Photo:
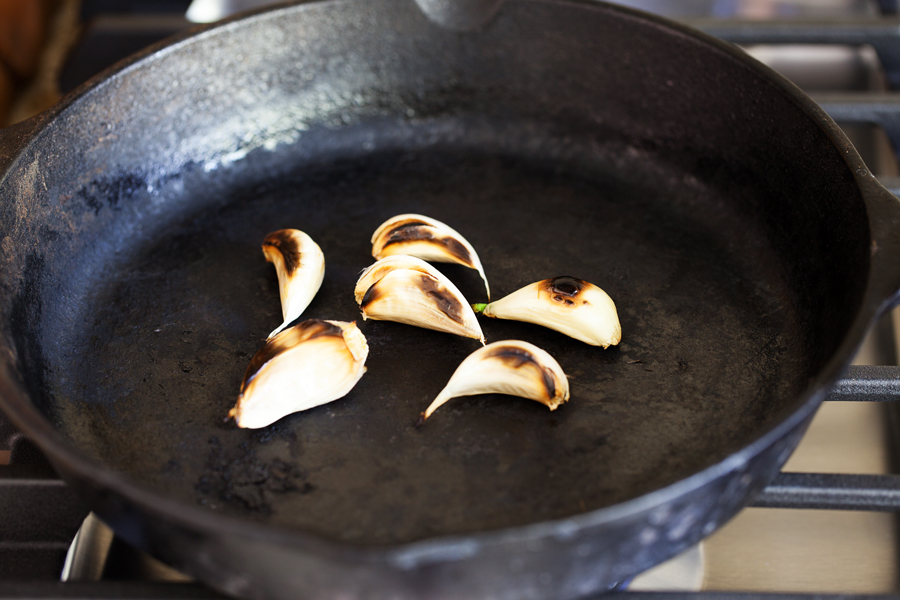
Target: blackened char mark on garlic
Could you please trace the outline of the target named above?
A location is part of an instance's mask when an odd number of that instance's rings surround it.
[[[386,294],[380,288],[377,281],[376,283],[369,287],[360,303],[361,309],[364,309],[374,302],[381,298]]]
[[[554,301],[569,306],[575,306],[587,284],[582,280],[569,276],[561,276],[545,280],[546,287]]]
[[[442,312],[455,322],[465,327],[465,321],[463,317],[463,308],[460,302],[452,295],[448,289],[432,276],[426,273],[417,273],[419,283],[417,287],[425,295],[431,298]],[[363,309],[390,293],[378,281],[368,289],[359,306]]]
[[[402,232],[411,229],[426,227],[432,227],[424,221],[415,219],[410,219],[394,225],[388,237],[390,238],[396,235],[402,235]]]
[[[542,367],[538,360],[529,352],[517,347],[505,346],[500,346],[493,348],[487,356],[491,358],[496,358],[500,360],[507,366],[514,369],[523,369],[530,368],[538,370],[540,372],[548,398],[553,399],[556,395],[556,382],[552,372],[549,369]]]
[[[299,245],[289,230],[279,230],[266,236],[263,242],[263,246],[270,246],[278,250],[282,255],[284,262],[284,267],[287,275],[292,275],[301,267],[301,255]]]
[[[465,326],[465,321],[463,317],[463,308],[458,299],[454,297],[448,289],[436,279],[430,275],[423,273],[421,278],[421,290],[428,296],[433,299],[442,312],[455,322],[461,325]]]
[[[343,337],[343,332],[339,326],[317,319],[309,319],[279,333],[253,356],[245,372],[241,386],[241,393],[264,365],[285,351],[308,339],[324,336],[330,336]]]
[[[455,239],[443,236],[435,236],[433,226],[420,221],[408,221],[393,227],[383,248],[396,244],[400,244],[417,241],[429,241],[437,245],[443,246],[449,254],[458,260],[463,264],[472,265],[473,261],[470,253],[465,246]]]

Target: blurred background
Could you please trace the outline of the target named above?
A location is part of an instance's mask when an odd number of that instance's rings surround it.
[[[49,107],[65,94],[105,68],[130,54],[198,23],[213,22],[238,12],[277,3],[273,0],[0,0],[0,128],[19,121]],[[852,20],[897,14],[896,0],[620,0],[616,2],[674,18],[723,20],[784,21],[815,19]],[[861,59],[857,48],[851,53],[839,48],[836,62],[827,50],[824,58],[811,58],[826,67],[815,69],[815,84],[797,81],[804,89],[846,87],[849,69],[857,79],[872,72],[858,65]],[[809,78],[811,55],[807,52],[801,69],[786,75]],[[756,56],[767,63],[780,57]],[[831,85],[835,77],[841,79],[837,86]]]
[[[47,108],[91,76],[124,57],[190,25],[185,15],[191,0],[0,0],[0,127],[22,120]]]

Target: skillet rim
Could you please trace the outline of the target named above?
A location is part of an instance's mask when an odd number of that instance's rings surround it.
[[[262,540],[301,549],[310,548],[341,556],[341,562],[383,563],[388,564],[428,562],[429,549],[437,545],[445,549],[478,542],[479,546],[502,546],[515,542],[566,536],[644,513],[697,490],[733,472],[782,439],[814,412],[846,367],[870,326],[889,301],[874,278],[876,257],[871,260],[867,281],[856,315],[833,354],[777,421],[767,424],[753,441],[720,461],[674,483],[626,501],[578,515],[502,529],[429,538],[406,543],[363,545],[337,541],[309,532],[217,513],[170,498],[83,454],[76,446],[63,439],[30,401],[19,380],[5,368],[0,373],[0,409],[46,453],[54,466],[69,476],[82,478],[125,498],[150,515],[189,530],[200,530]],[[677,35],[691,38],[725,55],[769,82],[808,117],[810,126],[816,126],[825,133],[836,150],[843,150],[843,157],[858,186],[869,221],[870,241],[874,239],[872,224],[872,196],[888,192],[868,172],[860,156],[834,121],[793,83],[729,43],[688,26],[636,10],[593,0],[508,0],[537,4],[561,4],[622,15]],[[103,86],[151,61],[213,35],[240,27],[242,23],[275,18],[277,13],[301,11],[318,4],[353,4],[353,0],[299,0],[239,14],[214,24],[192,27],[121,61],[88,80],[47,111],[32,118],[15,154],[0,174],[0,188],[26,149],[40,138],[43,130]]]

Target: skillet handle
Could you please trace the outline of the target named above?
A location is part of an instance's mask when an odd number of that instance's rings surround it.
[[[8,168],[17,157],[19,153],[25,145],[30,139],[32,133],[45,121],[45,115],[42,113],[0,130],[0,181],[1,183]]]
[[[900,199],[869,174],[863,181],[861,186],[866,197],[872,238],[872,267],[869,286],[872,300],[877,303],[878,314],[884,314],[900,302]]]
[[[420,10],[433,22],[446,29],[458,31],[470,31],[479,29],[488,23],[499,10],[503,0],[415,0]]]

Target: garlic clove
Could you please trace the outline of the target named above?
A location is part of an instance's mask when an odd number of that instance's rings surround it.
[[[444,223],[426,216],[417,214],[402,214],[389,219],[377,228],[371,239],[373,245],[372,254],[374,258],[379,259],[392,255],[402,254],[414,256],[427,261],[459,264],[477,270],[484,282],[488,299],[490,299],[490,288],[481,261],[471,244],[459,233]]]
[[[555,359],[545,351],[527,342],[516,340],[504,340],[487,345],[475,351],[460,364],[444,388],[421,416],[420,422],[426,419],[440,406],[455,397],[494,393],[518,396],[538,401],[554,410],[569,399],[569,385],[565,374]]]
[[[456,286],[437,270],[420,259],[408,256],[383,258],[362,272],[354,292],[364,319],[393,321],[476,339],[484,343],[482,330],[473,310]]]
[[[533,283],[501,299],[485,305],[474,305],[475,310],[489,317],[528,322],[553,329],[580,341],[605,348],[611,345],[617,345],[621,340],[621,328],[614,302],[602,289],[591,283],[569,276],[561,276]]]
[[[362,271],[355,287],[354,293],[357,304],[361,303],[363,298],[370,287],[377,282],[389,272],[398,269],[405,269],[417,271],[428,274],[438,279],[444,277],[442,273],[422,259],[406,255],[392,255],[379,260]]]
[[[270,340],[301,315],[317,293],[323,281],[325,266],[324,256],[319,246],[304,232],[294,229],[285,229],[270,233],[265,237],[262,247],[266,260],[274,264],[278,278],[283,317],[283,323],[269,334],[267,341]]]
[[[283,331],[266,344],[252,359],[245,373],[237,403],[229,412],[239,427],[256,429],[267,426],[289,414],[331,402],[344,396],[355,386],[366,370],[364,364],[368,354],[367,340],[354,322],[331,321],[310,319]]]

